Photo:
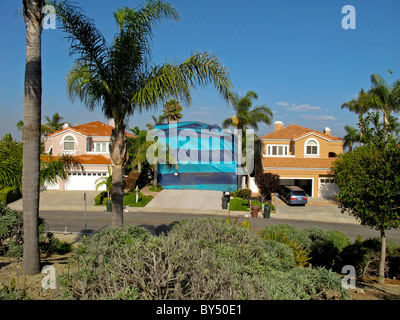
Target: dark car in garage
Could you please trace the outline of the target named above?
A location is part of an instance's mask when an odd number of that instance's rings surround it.
[[[278,195],[286,204],[290,205],[294,204],[303,205],[307,204],[307,195],[303,189],[299,187],[295,186],[280,186],[278,191]]]

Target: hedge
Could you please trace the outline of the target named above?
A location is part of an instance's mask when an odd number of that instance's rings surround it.
[[[7,204],[11,202],[15,201],[21,198],[22,196],[20,189],[11,187],[6,187],[0,190],[0,202],[4,202]]]

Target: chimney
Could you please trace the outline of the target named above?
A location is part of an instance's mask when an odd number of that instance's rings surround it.
[[[109,122],[109,126],[110,126],[115,128],[115,120],[114,119],[110,119]]]
[[[284,128],[284,125],[282,121],[275,121],[274,126],[274,132],[275,132]]]
[[[64,129],[68,128],[69,127],[69,123],[64,123],[62,127]]]
[[[331,135],[331,129],[328,127],[327,126],[324,130],[324,133],[328,135]]]

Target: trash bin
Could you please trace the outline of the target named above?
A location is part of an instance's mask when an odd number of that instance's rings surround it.
[[[270,218],[271,208],[269,205],[264,205],[264,218],[268,219]]]
[[[253,219],[254,218],[258,218],[259,206],[251,206],[251,211]]]
[[[228,192],[223,192],[222,201],[222,208],[224,209],[228,209],[228,205],[230,198],[230,193]]]
[[[228,209],[228,204],[229,200],[228,202],[229,199],[225,197],[223,197],[222,200],[222,208],[224,209]]]
[[[106,200],[106,204],[107,212],[111,212],[112,210],[112,200]]]

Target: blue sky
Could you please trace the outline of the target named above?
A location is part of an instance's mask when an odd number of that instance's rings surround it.
[[[254,105],[267,105],[274,111],[274,120],[283,121],[285,125],[296,124],[321,131],[328,125],[332,130],[332,134],[342,137],[344,133],[344,126],[358,123],[356,116],[348,111],[340,108],[343,103],[354,98],[361,88],[369,89],[371,73],[378,73],[386,79],[388,68],[392,71],[389,82],[400,79],[400,0],[364,0],[360,1],[340,0],[271,0],[170,0],[180,14],[180,22],[166,21],[154,32],[153,47],[153,63],[158,64],[173,60],[183,60],[194,51],[208,51],[217,55],[228,69],[236,92],[244,96],[249,89],[255,91],[259,97]],[[22,135],[16,130],[16,123],[23,118],[23,93],[25,58],[25,37],[26,31],[23,19],[16,11],[22,6],[22,0],[0,1],[0,27],[3,44],[0,48],[0,136],[10,132],[18,141]],[[42,103],[42,116],[51,116],[57,112],[73,125],[97,120],[107,122],[100,110],[90,111],[79,101],[70,102],[66,89],[65,76],[75,60],[68,53],[69,44],[61,30],[43,30],[42,39],[43,94]],[[192,91],[192,104],[184,109],[182,121],[197,120],[220,125],[225,118],[232,117],[234,111],[216,92],[210,85],[206,89],[199,88]],[[109,43],[117,30],[112,13],[121,6],[137,7],[143,1],[131,0],[82,0],[77,2],[94,21]],[[356,8],[356,29],[342,29],[342,8],[347,4]],[[161,110],[154,110],[135,115],[128,120],[129,127],[145,128],[146,123],[151,122],[151,114],[159,115]],[[258,136],[272,132],[273,126],[260,125]]]

